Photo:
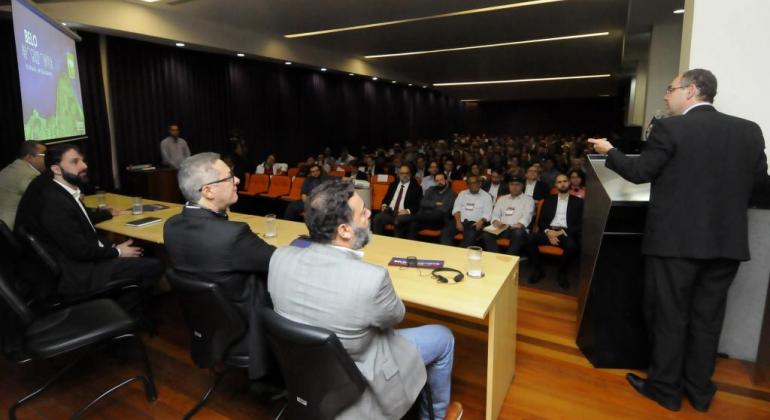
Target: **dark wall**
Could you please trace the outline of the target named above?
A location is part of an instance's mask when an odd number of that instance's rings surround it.
[[[466,131],[476,134],[483,133],[498,135],[559,134],[584,133],[590,135],[608,134],[614,132],[620,132],[623,126],[625,113],[622,99],[615,97],[600,98],[488,102],[466,103],[464,119]]]

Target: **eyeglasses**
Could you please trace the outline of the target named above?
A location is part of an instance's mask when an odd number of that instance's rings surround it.
[[[670,94],[674,92],[675,90],[680,89],[684,89],[690,86],[690,85],[681,86],[677,87],[673,87],[669,85],[669,86],[666,87],[666,94]]]
[[[203,184],[199,189],[198,192],[201,192],[204,186],[205,187],[206,186],[224,182],[229,181],[233,182],[234,183],[235,176],[231,171],[228,177],[223,178],[218,180]]]

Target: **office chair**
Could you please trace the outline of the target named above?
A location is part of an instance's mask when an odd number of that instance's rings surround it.
[[[129,339],[134,339],[139,346],[144,364],[144,374],[128,378],[106,390],[73,415],[74,419],[82,417],[85,412],[105,397],[128,384],[138,380],[143,381],[147,400],[156,401],[157,393],[150,365],[143,342],[135,335],[137,328],[131,317],[113,301],[106,299],[94,300],[68,307],[41,317],[35,316],[19,297],[10,285],[10,276],[7,269],[0,270],[0,301],[14,316],[2,321],[12,323],[20,336],[20,347],[12,357],[19,365],[28,365],[36,361],[48,360],[66,354],[81,353],[47,380],[37,389],[14,402],[8,410],[8,415],[11,420],[15,420],[17,409],[45,391],[63,375],[81,361],[89,358],[97,348]]]

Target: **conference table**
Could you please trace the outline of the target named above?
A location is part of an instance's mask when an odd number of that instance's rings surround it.
[[[365,248],[364,260],[387,268],[396,291],[410,312],[435,314],[438,322],[444,321],[452,329],[454,319],[461,324],[469,322],[485,327],[487,347],[485,419],[496,419],[515,373],[517,296],[518,292],[518,257],[484,252],[482,258],[484,274],[483,278],[471,278],[467,276],[460,282],[440,283],[431,277],[431,269],[424,269],[387,266],[392,257],[415,256],[419,259],[444,260],[445,265],[465,272],[468,259],[466,249],[377,235],[373,235],[371,242]],[[163,244],[163,224],[168,218],[181,212],[183,205],[144,199],[143,204],[162,204],[169,208],[144,213],[140,215],[122,215],[95,225],[100,230],[161,245]],[[247,223],[253,232],[259,235],[268,243],[277,246],[287,246],[300,235],[307,235],[307,227],[302,223],[277,219],[277,237],[264,238],[265,217],[236,213],[229,213],[229,220]],[[124,209],[131,209],[132,197],[106,193],[105,200],[109,207]],[[159,217],[162,222],[140,227],[128,227],[125,223],[145,217]],[[85,197],[86,206],[96,207],[96,196]],[[463,360],[455,360],[455,364],[462,364]]]

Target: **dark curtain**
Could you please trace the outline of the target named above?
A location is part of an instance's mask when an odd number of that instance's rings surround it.
[[[236,127],[240,130],[251,152],[251,160],[255,165],[269,153],[278,153],[279,160],[293,164],[329,145],[336,154],[343,145],[356,155],[364,145],[368,148],[411,139],[443,137],[461,128],[461,108],[458,102],[432,90],[402,86],[339,73],[325,73],[300,67],[187,50],[121,38],[108,37],[109,66],[118,158],[121,167],[134,163],[160,163],[159,141],[166,136],[166,126],[172,122],[178,124],[193,153],[205,151],[223,152],[226,148],[229,130]]]
[[[109,189],[113,187],[111,171],[109,132],[107,121],[99,55],[98,35],[89,33],[79,33],[83,41],[76,44],[86,126],[87,139],[76,143],[84,150],[89,166],[89,174],[91,178],[91,185]],[[0,102],[0,165],[4,166],[16,158],[17,152],[24,138],[21,103],[15,45],[12,22],[9,14],[0,18],[0,91],[2,95]]]

